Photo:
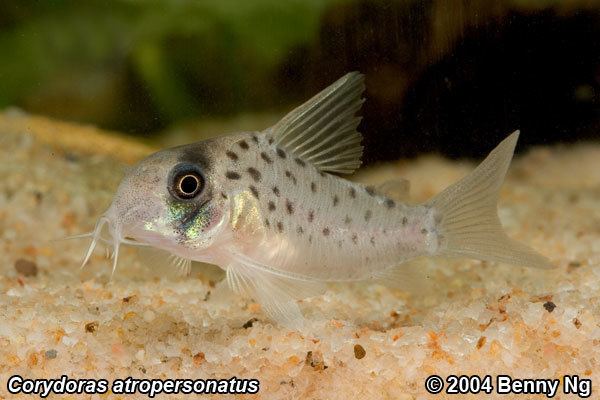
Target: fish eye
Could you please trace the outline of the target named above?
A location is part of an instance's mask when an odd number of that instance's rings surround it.
[[[172,194],[179,199],[190,199],[196,197],[202,190],[204,181],[202,175],[194,168],[176,168],[174,171],[170,189]]]

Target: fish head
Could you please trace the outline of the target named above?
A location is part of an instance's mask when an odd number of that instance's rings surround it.
[[[104,215],[110,227],[111,235],[156,247],[184,257],[197,254],[215,243],[229,215],[228,203],[221,187],[223,183],[214,169],[218,164],[214,158],[220,145],[219,140],[210,140],[164,150],[151,155],[134,166],[126,173],[117,190],[110,207]]]

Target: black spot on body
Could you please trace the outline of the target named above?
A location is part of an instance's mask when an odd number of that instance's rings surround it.
[[[245,150],[248,150],[249,146],[247,142],[244,140],[242,140],[239,142],[238,143],[240,147],[241,148]]]
[[[322,232],[324,236],[328,236],[330,234],[330,230],[327,226],[326,228],[324,228]]]
[[[264,152],[261,152],[261,157],[267,164],[271,164],[272,163],[272,159]]]
[[[274,139],[272,137],[268,137],[268,144],[271,145],[274,143]]]
[[[278,147],[276,150],[277,155],[281,158],[284,159],[286,158],[286,154],[285,151]]]
[[[299,166],[304,167],[306,166],[306,163],[302,160],[298,158],[295,158],[295,161]]]
[[[366,185],[365,190],[369,195],[373,196],[375,195],[375,191],[373,187],[371,186],[367,186]]]
[[[268,207],[269,211],[275,211],[276,209],[275,203],[273,201],[269,201],[268,203]]]
[[[251,185],[250,187],[249,185],[249,188],[252,193],[254,197],[258,199],[259,197],[259,193],[256,187]]]
[[[421,234],[427,234],[428,230],[427,232],[427,229],[424,228],[420,230]]]
[[[294,211],[294,207],[292,202],[289,201],[289,199],[286,199],[286,209],[288,213],[288,214],[292,215]]]
[[[270,222],[268,218],[265,218],[264,223],[266,227],[270,227]]]
[[[297,183],[296,177],[288,170],[285,171],[285,176],[290,179],[291,179],[294,185],[298,184]]]
[[[309,210],[308,215],[308,222],[312,222],[314,219],[314,212],[313,210]]]
[[[273,193],[278,197],[280,196],[280,191],[278,187],[276,186],[272,188]]]
[[[250,175],[255,182],[260,182],[261,178],[261,173],[256,169],[252,167],[249,167],[247,170]]]
[[[284,229],[283,224],[280,220],[278,223],[277,221],[277,228],[280,233],[282,233]]]
[[[356,199],[356,191],[354,187],[350,187],[349,192],[350,197],[354,199],[355,197]]]
[[[310,188],[311,186],[311,191],[314,193],[316,193],[316,184],[315,182],[311,182]]]
[[[337,195],[334,195],[333,198],[333,206],[335,206],[339,203],[339,199]]]
[[[375,237],[373,236],[371,236],[370,241],[371,245],[375,245]]]
[[[227,157],[234,161],[238,160],[238,156],[235,152],[228,150],[226,153]]]
[[[304,233],[304,230],[302,226],[298,226],[296,231],[297,231],[298,234],[301,235]]]
[[[402,220],[402,224],[403,226],[407,225],[408,220],[407,217],[403,217]]]
[[[372,216],[372,212],[371,210],[367,210],[365,213],[364,217],[365,221],[369,221],[370,220]]]
[[[385,202],[386,207],[390,208],[390,209],[394,207],[395,207],[396,204],[395,204],[394,200],[390,199],[386,199]]]
[[[223,199],[227,199],[229,197],[223,192],[221,192],[221,195]]]
[[[256,135],[252,135],[252,137],[251,137],[254,143],[255,142],[257,145],[259,142],[259,140],[257,136]]]
[[[352,242],[355,244],[357,244],[358,240],[358,235],[355,233],[353,233],[352,238]]]
[[[236,172],[232,171],[227,171],[226,174],[227,179],[236,180],[240,179],[241,175]]]

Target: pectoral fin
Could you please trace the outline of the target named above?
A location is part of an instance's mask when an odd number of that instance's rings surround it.
[[[160,271],[172,276],[178,275],[181,276],[190,276],[192,265],[192,261],[178,256],[167,251],[149,247],[142,247],[137,250],[141,262],[153,271]]]
[[[321,294],[324,290],[324,286],[318,282],[296,279],[274,272],[270,272],[252,265],[240,261],[236,261],[227,266],[226,273],[226,279],[229,286],[236,293],[253,298],[260,303],[264,311],[271,319],[288,328],[298,330],[302,328],[304,319],[296,300]]]

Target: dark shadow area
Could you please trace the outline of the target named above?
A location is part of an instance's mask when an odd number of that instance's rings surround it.
[[[453,52],[428,69],[419,80],[408,92],[398,124],[400,137],[412,137],[424,143],[423,147],[415,147],[414,152],[436,150],[453,157],[460,156],[479,157],[488,151],[491,143],[497,143],[516,128],[522,131],[520,142],[521,149],[532,144],[544,144],[598,138],[600,134],[599,84],[600,72],[600,21],[596,16],[583,14],[568,18],[561,18],[547,12],[533,16],[513,14],[483,31],[471,30]]]
[[[436,151],[452,157],[480,157],[516,128],[522,131],[519,150],[538,143],[569,142],[600,137],[600,19],[598,13],[587,11],[561,16],[549,10],[526,14],[512,12],[486,19],[484,23],[458,29],[458,35],[448,49],[439,49],[439,44],[432,41],[430,30],[433,1],[408,4],[393,2],[362,2],[332,11],[325,16],[318,43],[309,58],[302,61],[312,74],[307,79],[308,92],[314,92],[347,70],[358,70],[366,74],[367,89],[361,129],[365,136],[366,163]]]

